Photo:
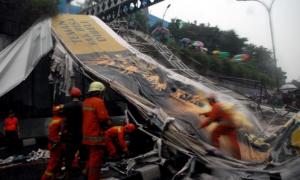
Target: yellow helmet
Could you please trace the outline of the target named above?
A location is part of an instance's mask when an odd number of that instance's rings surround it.
[[[89,87],[88,92],[96,91],[100,91],[100,92],[105,90],[105,88],[104,84],[103,84],[100,82],[94,81],[96,82],[92,82]]]
[[[61,105],[54,106],[53,105],[52,112],[54,115],[58,115],[63,112],[64,105],[63,104],[59,104]]]

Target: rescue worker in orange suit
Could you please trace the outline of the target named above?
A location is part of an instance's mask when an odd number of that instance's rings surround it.
[[[19,122],[17,118],[13,112],[10,109],[8,117],[5,119],[4,124],[4,129],[7,142],[8,146],[8,152],[15,154],[17,154],[18,153],[20,149],[19,144],[19,137],[18,132],[19,126]]]
[[[83,136],[82,143],[88,147],[89,155],[87,167],[88,169],[88,180],[99,180],[101,175],[101,168],[103,156],[106,146],[104,135],[104,126],[110,124],[110,118],[107,111],[104,101],[102,97],[105,89],[105,86],[100,82],[92,82],[89,87],[88,93],[86,98],[83,103],[83,126],[82,128],[83,132]]]
[[[76,153],[79,149],[81,144],[82,138],[82,103],[80,100],[81,95],[81,91],[78,87],[73,87],[70,91],[70,95],[72,99],[72,100],[64,105],[63,112],[65,119],[64,123],[64,127],[66,132],[63,139],[66,144],[65,164],[66,170],[66,179],[68,179],[69,178],[72,166],[72,163]]]
[[[211,106],[212,106],[212,110],[204,115],[207,117],[204,121],[200,126],[200,128],[203,128],[207,126],[211,123],[214,122],[218,122],[218,126],[215,128],[211,134],[211,139],[212,145],[218,148],[220,147],[220,144],[219,139],[222,135],[226,135],[230,140],[232,145],[233,156],[237,159],[241,159],[240,149],[237,137],[237,129],[231,120],[232,118],[230,114],[222,109],[222,103],[216,101],[216,99],[214,95],[209,95],[208,100]]]
[[[46,169],[41,179],[43,180],[47,180],[54,179],[57,174],[59,173],[61,165],[62,165],[62,159],[63,153],[65,148],[63,143],[61,141],[61,137],[63,129],[63,122],[62,111],[63,105],[53,106],[53,116],[48,126],[48,148],[50,152],[50,158]]]
[[[136,128],[134,124],[130,123],[123,126],[114,126],[110,128],[105,132],[105,136],[107,147],[109,154],[110,157],[116,157],[117,155],[117,153],[116,148],[114,144],[115,140],[120,146],[125,154],[128,155],[128,149],[127,144],[124,137],[125,135],[125,133],[129,133],[133,132]]]

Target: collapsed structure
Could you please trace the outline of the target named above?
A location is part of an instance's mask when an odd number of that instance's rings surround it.
[[[125,41],[97,17],[81,15],[62,15],[49,19],[44,20],[34,25],[19,38],[0,53],[0,87],[1,107],[6,108],[14,106],[24,118],[21,125],[28,127],[28,124],[36,124],[23,132],[23,138],[43,136],[47,133],[43,130],[47,122],[45,118],[50,116],[52,103],[63,103],[71,86],[75,85],[85,92],[90,81],[95,80],[103,82],[109,87],[105,98],[111,116],[115,124],[130,120],[138,126],[139,131],[130,138],[132,155],[130,159],[108,164],[114,173],[109,176],[124,177],[140,172],[143,179],[152,179],[145,175],[150,172],[153,179],[198,178],[212,177],[223,179],[297,179],[297,167],[300,161],[297,155],[299,151],[299,115],[295,115],[285,126],[280,126],[270,134],[266,134],[266,127],[262,125],[248,108],[232,97],[223,93],[216,92],[208,86],[180,75],[160,64],[154,59],[140,52]],[[239,131],[239,144],[241,149],[242,159],[238,160],[231,157],[226,137],[221,139],[221,149],[222,153],[211,146],[208,138],[215,125],[211,125],[205,130],[199,130],[200,114],[210,111],[211,107],[206,99],[209,93],[216,93],[218,100],[235,104],[234,112],[252,125],[252,130],[242,126]]]

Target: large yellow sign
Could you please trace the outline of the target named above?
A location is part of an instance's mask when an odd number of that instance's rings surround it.
[[[52,26],[54,31],[58,36],[71,51],[74,54],[78,55],[82,54],[86,54],[106,52],[110,53],[111,52],[119,52],[127,49],[121,45],[106,31],[89,16],[85,15],[60,15],[52,19]]]

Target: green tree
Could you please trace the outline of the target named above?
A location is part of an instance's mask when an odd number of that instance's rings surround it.
[[[57,0],[27,0],[25,4],[24,5],[24,12],[23,16],[24,20],[25,21],[29,22],[31,24],[39,18],[44,17],[51,16],[55,16],[53,15],[57,14],[58,10],[57,8],[58,2]]]
[[[56,0],[5,0],[2,2],[1,0],[0,4],[1,20],[0,32],[16,37],[17,37],[21,34],[29,27],[38,19],[43,17],[47,17],[55,15],[57,12],[57,7],[58,1]],[[12,30],[10,30],[9,26],[13,26],[15,28]]]
[[[150,32],[149,31],[148,20],[147,14],[144,13],[140,11],[137,11],[137,12],[131,15],[128,20],[130,24],[132,23],[131,27],[132,26],[133,26],[137,29],[146,33]]]
[[[250,61],[249,64],[256,68],[257,68],[258,71],[263,73],[267,75],[272,78],[273,78],[272,84],[275,85],[276,85],[276,79],[278,79],[279,86],[285,83],[286,79],[286,72],[283,71],[280,67],[276,67],[275,64],[276,64],[274,59],[272,57],[272,52],[266,48],[262,46],[257,46],[253,44],[247,44],[244,49],[245,51],[246,52],[252,56]]]
[[[294,79],[291,83],[298,87],[299,89],[300,87],[300,81],[295,80]]]
[[[232,30],[228,30],[230,31],[221,31],[217,42],[219,46],[220,50],[230,52],[232,55],[241,53],[241,48],[245,46],[245,42],[248,40],[245,38],[239,38],[237,34]]]
[[[170,24],[169,25],[169,29],[171,33],[174,37],[174,39],[178,41],[183,38],[190,38],[191,40],[200,41],[204,42],[206,49],[207,47],[209,51],[212,51],[216,49],[223,51],[227,51],[231,53],[232,54],[237,54],[242,52],[242,47],[244,47],[247,40],[246,38],[239,38],[237,34],[232,30],[228,31],[222,31],[217,27],[211,27],[208,23],[207,25],[203,24],[201,24],[197,25],[197,22],[191,23],[184,23],[179,19],[172,19]]]
[[[286,81],[286,74],[281,68],[277,68],[272,57],[272,52],[263,46],[257,46],[253,44],[247,44],[247,39],[239,37],[234,30],[222,31],[217,26],[213,27],[208,24],[199,24],[195,21],[186,23],[179,19],[172,19],[168,28],[174,40],[174,42],[167,44],[173,49],[175,54],[179,54],[186,64],[193,66],[196,71],[204,75],[208,73],[224,76],[231,76],[244,78],[258,80],[263,82],[270,86],[276,87],[276,78],[281,85]],[[204,42],[206,48],[208,48],[208,52],[212,52],[213,50],[217,50],[229,52],[232,55],[247,53],[251,56],[251,60],[247,62],[237,62],[230,59],[222,60],[217,57],[195,50],[188,48],[181,49],[178,42],[183,38],[188,38],[195,41],[200,41]],[[161,26],[161,22],[157,22],[154,26],[150,27],[150,32],[158,26]]]

